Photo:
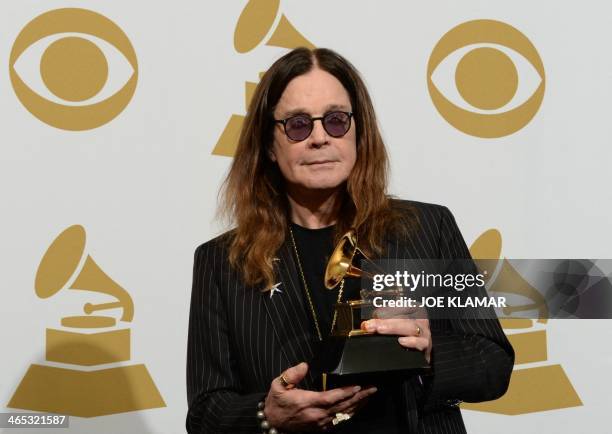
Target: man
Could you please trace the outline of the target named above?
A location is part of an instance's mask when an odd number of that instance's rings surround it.
[[[253,96],[224,190],[225,208],[236,228],[200,246],[196,251],[190,317],[187,365],[188,401],[187,431],[191,433],[259,433],[343,430],[350,433],[466,432],[457,403],[495,399],[506,391],[515,356],[497,320],[475,319],[434,320],[405,318],[373,319],[363,325],[370,332],[397,335],[400,345],[422,351],[432,367],[432,375],[426,379],[412,375],[382,390],[362,384],[315,392],[317,382],[308,365],[317,349],[317,345],[334,325],[333,303],[351,296],[351,290],[323,291],[323,269],[337,239],[350,228],[356,228],[361,250],[374,258],[469,258],[469,252],[450,212],[441,206],[394,200],[386,195],[388,160],[367,88],[352,65],[332,50],[301,48],[282,56],[264,75]]]

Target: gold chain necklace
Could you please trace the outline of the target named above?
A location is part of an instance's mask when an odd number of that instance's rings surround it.
[[[291,227],[291,223],[289,223],[289,230],[294,251],[297,261],[298,266],[309,304],[314,321],[319,341],[322,341],[323,339],[318,320],[318,317],[316,313],[308,285],[307,285],[297,247]],[[337,299],[337,304],[341,301],[344,285],[344,279],[340,281],[340,286]],[[337,317],[337,311],[335,308],[330,332],[331,333],[334,329]]]

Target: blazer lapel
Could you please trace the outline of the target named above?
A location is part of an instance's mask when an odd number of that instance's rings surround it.
[[[281,345],[281,350],[289,364],[289,367],[303,361],[309,362],[314,354],[315,338],[312,329],[312,323],[308,309],[304,299],[302,286],[293,253],[291,244],[286,241],[280,249],[274,262],[274,269],[277,279],[275,291],[267,291],[262,293],[265,307],[274,327],[274,331]],[[311,373],[307,376],[312,380]]]

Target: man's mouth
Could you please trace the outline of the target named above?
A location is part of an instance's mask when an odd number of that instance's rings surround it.
[[[336,160],[322,159],[320,160],[316,160],[304,163],[306,165],[319,165],[323,164],[332,163],[336,162]]]

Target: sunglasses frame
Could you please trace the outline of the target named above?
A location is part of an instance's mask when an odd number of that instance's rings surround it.
[[[314,128],[314,121],[320,120],[324,129],[326,133],[332,137],[337,138],[342,137],[347,134],[351,127],[351,121],[354,114],[353,112],[349,111],[334,110],[324,114],[323,116],[316,117],[312,117],[306,114],[297,114],[281,120],[274,119],[274,123],[281,123],[283,126],[283,130],[286,136],[291,140],[296,142],[305,140],[311,135]],[[311,122],[311,126],[310,130],[308,134],[304,139],[298,140],[291,138],[287,132],[287,122],[296,117],[305,117],[309,118]],[[342,135],[336,136],[332,135],[327,129],[323,121],[326,117],[336,113],[342,113],[348,116],[348,126],[346,130]]]

